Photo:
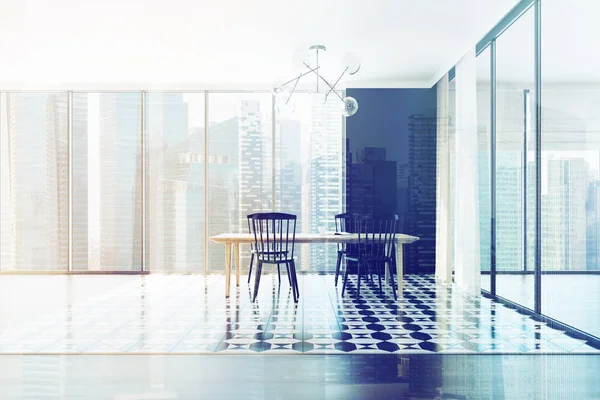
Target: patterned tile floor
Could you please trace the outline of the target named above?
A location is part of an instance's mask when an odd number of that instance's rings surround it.
[[[335,288],[332,275],[299,275],[300,301],[295,304],[285,275],[279,288],[276,275],[263,275],[257,302],[250,302],[250,289],[243,276],[240,288],[232,287],[231,299],[224,299],[224,277],[217,275],[153,275],[112,277],[110,288],[85,296],[72,294],[86,292],[86,286],[102,283],[97,277],[83,276],[59,277],[69,280],[64,302],[42,314],[0,329],[0,354],[70,354],[75,353],[98,354],[201,354],[210,353],[233,354],[325,354],[364,353],[368,354],[399,353],[403,354],[544,353],[600,354],[599,350],[548,326],[485,298],[467,295],[451,285],[436,284],[431,276],[406,275],[403,296],[395,302],[389,289],[380,294],[378,287],[372,284],[363,285],[358,299],[354,282],[349,282],[345,296],[341,298],[341,283]]]

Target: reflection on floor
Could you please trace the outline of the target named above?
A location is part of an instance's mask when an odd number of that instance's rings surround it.
[[[596,336],[600,337],[600,318],[595,317],[600,315],[600,275],[580,274],[542,274],[542,313],[550,317]],[[534,295],[534,275],[508,275],[502,274],[497,276],[497,294],[509,300],[533,309]],[[489,275],[482,275],[482,288],[489,290]]]
[[[234,355],[175,356],[171,355],[107,356],[102,355],[54,356],[0,356],[0,384],[2,400],[26,399],[99,399],[130,400],[203,399],[361,399],[470,399],[600,399],[600,357],[585,355],[470,355],[357,355],[254,356]]]
[[[301,297],[298,305],[293,302],[287,279],[283,276],[280,290],[276,275],[264,275],[256,303],[250,303],[250,288],[243,282],[228,301],[224,299],[224,277],[217,275],[154,275],[145,276],[4,276],[1,286],[22,284],[22,290],[13,289],[10,301],[1,304],[13,314],[5,312],[0,331],[0,354],[48,354],[93,353],[97,354],[150,353],[202,354],[216,352],[226,354],[262,353],[285,354],[313,353],[318,354],[353,353],[383,354],[480,353],[600,353],[597,349],[485,298],[468,296],[451,286],[436,284],[431,276],[406,276],[403,296],[396,303],[389,291],[381,294],[374,284],[362,285],[361,298],[357,298],[354,283],[350,283],[344,298],[340,295],[341,287],[335,288],[332,275],[299,275]],[[41,311],[36,312],[30,298],[37,298]],[[50,294],[60,296],[60,300],[44,298]],[[9,323],[12,314],[16,323]]]

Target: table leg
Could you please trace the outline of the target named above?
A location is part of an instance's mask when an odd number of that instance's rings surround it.
[[[226,282],[225,283],[225,294],[226,298],[228,298],[230,294],[230,289],[231,267],[231,262],[232,244],[230,243],[226,243],[226,263],[225,278]]]
[[[396,263],[397,281],[398,297],[401,297],[403,290],[403,243],[396,243]]]
[[[384,266],[384,285],[389,285],[390,283],[389,277],[390,275],[390,267],[389,263],[385,263]],[[391,254],[388,252],[386,252],[386,254]],[[394,246],[393,243],[392,246]]]
[[[234,245],[235,258],[236,274],[236,286],[240,286],[240,272],[241,268],[240,261],[240,243],[236,242]]]

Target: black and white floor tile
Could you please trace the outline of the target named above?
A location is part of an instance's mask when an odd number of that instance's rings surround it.
[[[467,295],[450,285],[436,283],[432,276],[405,276],[403,294],[395,301],[389,288],[380,293],[377,285],[363,282],[360,298],[357,293],[354,279],[348,283],[345,296],[341,297],[341,282],[335,288],[332,275],[299,275],[300,302],[294,303],[287,279],[278,284],[276,275],[263,275],[257,302],[250,302],[250,287],[243,276],[241,286],[236,288],[233,276],[232,297],[224,299],[224,277],[217,275],[153,275],[128,277],[119,285],[83,300],[66,300],[63,307],[0,330],[0,354],[153,354],[157,353],[190,354],[220,353],[225,354],[360,354],[500,353],[505,354],[538,353],[580,353],[600,354],[600,350],[557,330],[486,298]],[[90,277],[78,287],[75,275],[72,285],[83,291]]]

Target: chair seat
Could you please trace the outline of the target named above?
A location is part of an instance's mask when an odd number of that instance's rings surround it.
[[[392,259],[389,257],[378,257],[374,258],[368,257],[370,258],[364,257],[359,256],[361,255],[356,254],[352,254],[350,255],[346,255],[346,259],[352,261],[354,261],[359,262],[357,261],[366,262],[392,262]]]
[[[251,253],[258,254],[270,254],[274,255],[279,254],[285,254],[289,252],[285,251],[265,251],[261,252],[260,250],[253,249],[252,248]]]
[[[287,252],[284,251],[280,252],[263,252],[257,251],[253,253],[256,254],[258,260],[267,263],[284,263],[292,261],[296,261],[296,257],[287,257]]]

